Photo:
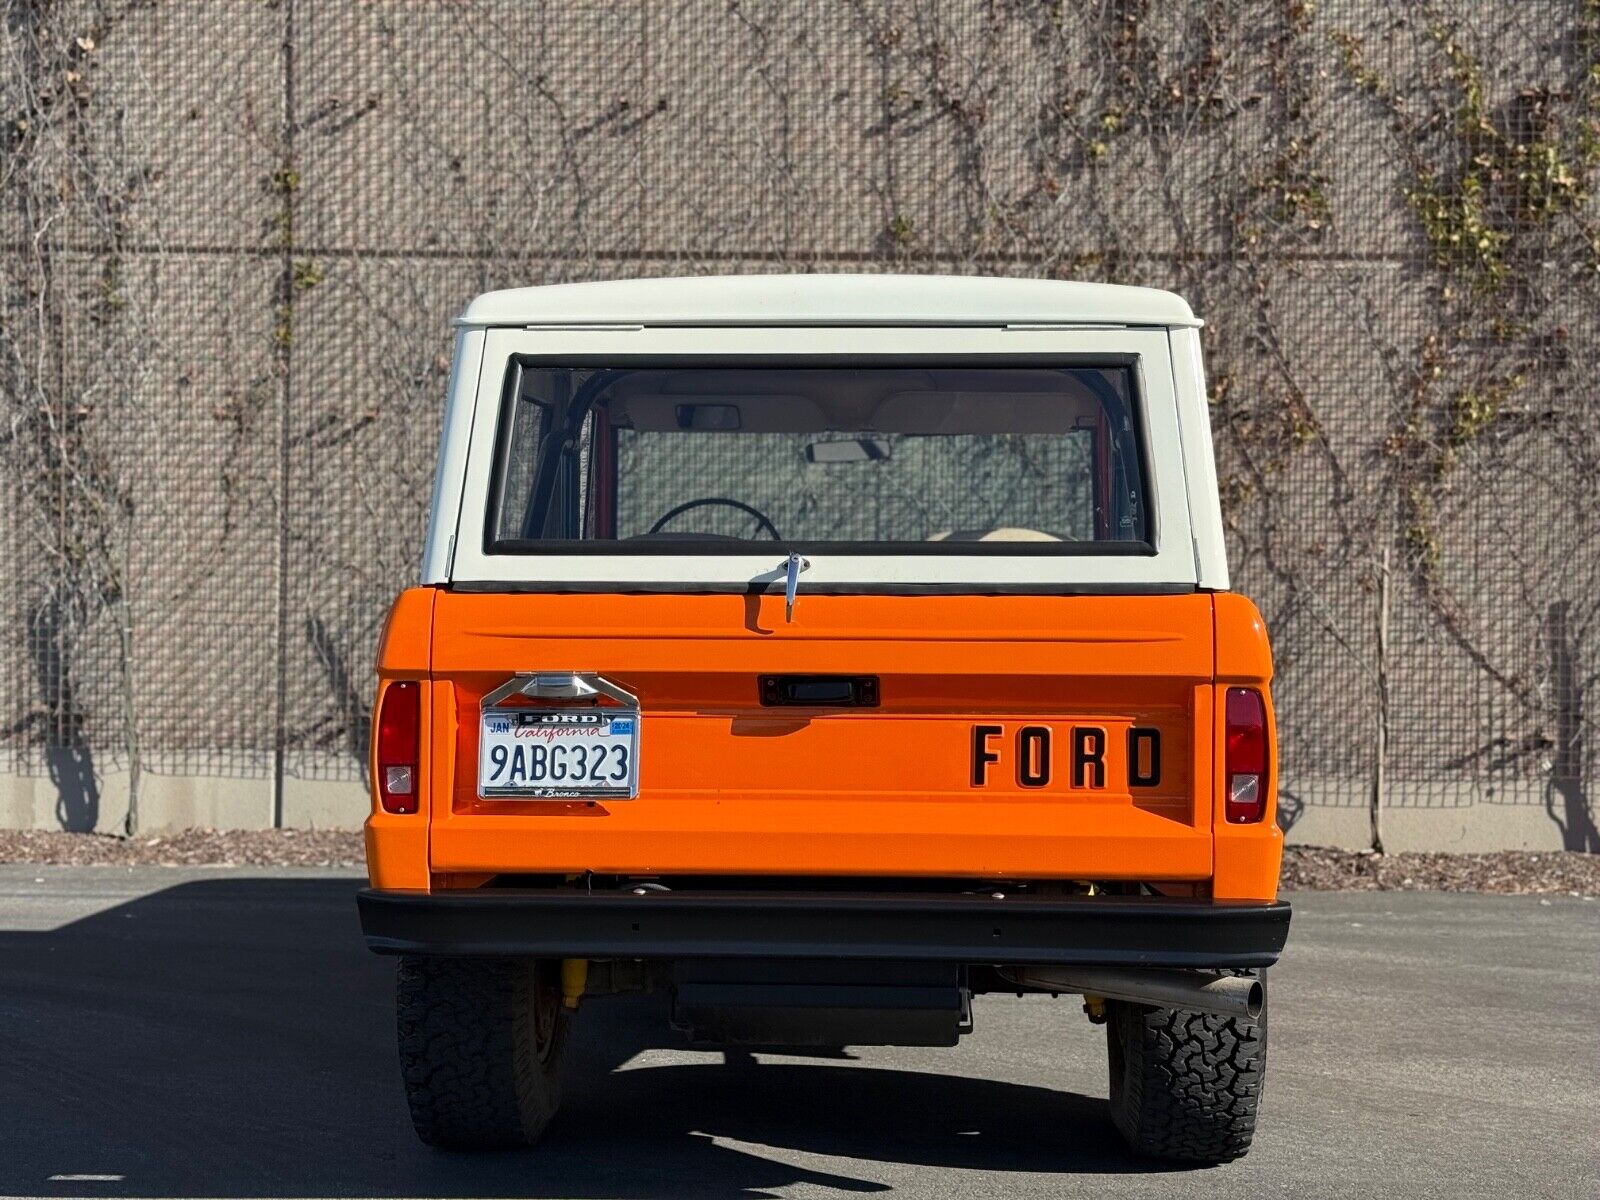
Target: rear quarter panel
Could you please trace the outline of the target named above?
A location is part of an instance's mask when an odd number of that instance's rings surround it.
[[[391,683],[400,680],[421,680],[420,729],[432,730],[440,717],[435,708],[438,689],[428,682],[432,656],[433,612],[438,590],[431,587],[416,587],[403,592],[395,601],[380,637],[376,666],[378,681],[373,714],[380,712],[384,693]],[[425,803],[417,814],[386,814],[377,804],[374,791],[371,811],[363,829],[370,883],[386,890],[429,890],[431,882],[428,860],[428,823]],[[437,788],[436,774],[443,766],[434,753],[432,739],[424,735],[420,745],[419,778]],[[375,740],[369,746],[368,779],[377,777]]]
[[[1273,671],[1271,653],[1264,623],[1253,602],[1234,593],[1214,595],[1216,640],[1216,686],[1213,690],[1215,742],[1212,754],[1215,850],[1214,898],[1222,899],[1273,899],[1277,893],[1283,838],[1276,819],[1279,770],[1276,719],[1270,688]],[[1253,824],[1229,824],[1225,819],[1221,799],[1225,793],[1225,694],[1229,686],[1252,687],[1263,693],[1269,728],[1267,807],[1263,821]]]

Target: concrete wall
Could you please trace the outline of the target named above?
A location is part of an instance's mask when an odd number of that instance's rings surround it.
[[[12,5],[0,102],[24,120],[0,151],[0,821],[29,826],[116,827],[136,763],[145,825],[357,821],[373,647],[388,601],[416,572],[455,311],[485,288],[588,278],[765,270],[886,270],[1075,277],[1175,287],[1202,316],[1235,585],[1258,602],[1274,635],[1292,837],[1362,843],[1380,692],[1387,697],[1392,844],[1561,844],[1600,850],[1591,795],[1600,767],[1600,551],[1592,494],[1600,466],[1600,275],[1592,267],[1600,171],[1586,136],[1600,103],[1588,66],[1599,33],[1588,5],[1447,3],[1418,12],[1378,0],[1003,5],[980,0],[817,0],[812,4],[544,3],[508,0],[398,7],[344,0]],[[1520,186],[1529,162],[1559,165],[1537,188]]]
[[[227,772],[200,774],[141,768],[137,785],[140,832],[193,828],[230,829],[294,828],[301,829],[358,829],[371,804],[365,783],[358,778],[344,778],[344,761],[329,762],[328,778],[285,776],[279,784],[274,781],[272,755],[255,755],[253,761],[234,761]],[[120,834],[125,830],[133,775],[126,767],[102,768],[84,764],[81,756],[62,751],[54,753],[47,762],[23,767],[0,759],[0,786],[0,827],[43,830],[68,828]]]

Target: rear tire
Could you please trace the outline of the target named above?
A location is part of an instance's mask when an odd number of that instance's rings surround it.
[[[559,961],[406,957],[399,964],[397,992],[398,1033],[402,1074],[413,1123],[420,1140],[429,1145],[450,1150],[488,1150],[527,1147],[538,1139],[560,1106],[560,1059],[570,1018],[562,1006]]]
[[[1264,1082],[1267,1041],[1267,1016],[1265,996],[1261,1016],[1255,1020],[1117,1002],[1107,1002],[1111,1110],[1114,1123],[1130,1147],[1139,1155],[1169,1160],[1214,1164],[1238,1159],[1250,1149]]]

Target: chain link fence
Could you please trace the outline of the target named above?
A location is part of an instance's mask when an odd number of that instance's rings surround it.
[[[1011,274],[1151,284],[1183,292],[1202,317],[1236,585],[1259,602],[1276,638],[1286,820],[1325,806],[1366,807],[1377,785],[1390,807],[1541,806],[1569,848],[1600,849],[1589,796],[1600,752],[1593,711],[1600,609],[1600,417],[1591,392],[1600,371],[1600,6],[1592,0],[1428,4],[1380,0],[904,0],[376,3],[353,0],[5,0],[0,93],[0,773],[45,782],[53,824],[105,825],[100,779],[115,770],[134,796],[154,778],[360,780],[373,645],[388,600],[416,572],[455,310],[481,289],[543,282],[704,272],[878,270]]]

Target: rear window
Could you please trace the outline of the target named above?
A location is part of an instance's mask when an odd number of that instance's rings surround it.
[[[817,368],[706,366],[595,368],[518,362],[512,368],[500,421],[486,550],[496,553],[591,550],[651,553],[678,546],[700,552],[748,552],[753,543],[848,552],[976,552],[1002,542],[1006,553],[1149,553],[1152,549],[1133,373],[1127,365]]]

